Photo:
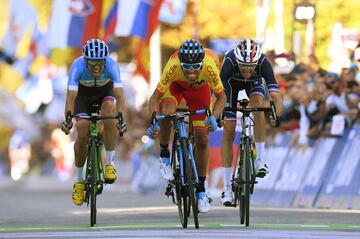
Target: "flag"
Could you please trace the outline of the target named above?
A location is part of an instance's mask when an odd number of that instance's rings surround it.
[[[104,26],[104,39],[107,43],[113,34],[114,33],[117,20],[118,2],[119,1],[115,1],[108,14],[105,19]]]
[[[70,47],[75,48],[79,48],[89,39],[98,37],[101,24],[102,4],[104,0],[54,0],[51,18],[48,29],[49,48],[65,48]]]
[[[166,23],[175,24],[180,24],[182,21],[184,17],[186,10],[187,4],[187,0],[164,0],[164,1],[161,7],[159,16],[159,20]]]
[[[15,57],[17,49],[20,41],[23,37],[25,32],[29,29],[34,27],[37,23],[38,19],[37,18],[37,12],[33,6],[29,4],[27,0],[13,0],[10,2],[9,17],[9,23],[6,31],[2,40],[2,45],[6,54]]]
[[[158,23],[158,17],[161,5],[164,0],[117,0],[117,14],[116,25],[114,31],[115,36],[136,36],[140,38],[150,40],[151,35]]]

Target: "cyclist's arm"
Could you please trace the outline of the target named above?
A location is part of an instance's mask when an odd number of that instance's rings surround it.
[[[283,110],[283,100],[282,95],[278,92],[274,91],[270,91],[269,93],[271,97],[275,104],[276,112],[277,116],[280,116],[282,114]]]
[[[125,103],[123,95],[123,88],[121,87],[115,87],[117,88],[113,88],[113,92],[116,99],[116,113],[118,113],[124,111]]]
[[[220,76],[225,92],[227,99],[227,103],[229,103],[229,105],[231,101],[230,94],[231,90],[230,87],[229,80],[233,75],[233,69],[234,67],[232,62],[229,57],[225,56],[223,64],[220,72]]]
[[[150,98],[149,103],[149,115],[151,116],[153,112],[159,112],[159,103],[161,98],[163,94],[164,93],[162,93],[157,89],[156,89]]]
[[[225,105],[227,100],[227,98],[223,90],[222,92],[215,95],[216,97],[216,102],[215,100],[213,111],[213,115],[218,119],[223,111]]]
[[[72,116],[74,113],[75,99],[76,97],[78,92],[73,90],[69,90],[68,88],[67,92],[66,103],[65,110],[64,114],[66,119],[66,115],[68,111],[70,111]]]

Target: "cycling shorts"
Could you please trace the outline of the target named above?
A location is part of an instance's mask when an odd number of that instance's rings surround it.
[[[264,98],[265,92],[265,85],[262,79],[263,78],[261,78],[249,81],[238,80],[232,79],[229,82],[231,90],[230,91],[230,96],[228,100],[227,98],[227,102],[230,104],[230,107],[235,108],[237,107],[237,103],[238,95],[239,91],[244,90],[245,90],[249,98],[253,95],[258,94],[258,95],[262,95]],[[225,116],[227,120],[236,120],[236,111],[225,111]]]
[[[105,101],[115,101],[115,99],[113,91],[113,86],[112,82],[110,82],[105,85],[100,87],[87,87],[83,86],[80,84],[78,89],[78,93],[76,98],[75,101],[75,115],[91,115],[91,113],[99,111],[101,107],[101,104]],[[94,104],[98,105],[97,107],[93,107]]]
[[[167,90],[160,100],[160,105],[166,101],[175,101],[176,106],[180,104],[181,100],[184,99],[186,103],[189,108],[189,111],[195,111],[200,109],[204,109],[205,105],[210,107],[212,110],[212,105],[211,92],[209,84],[205,84],[198,88],[192,87],[183,88],[181,85],[176,82],[172,82],[170,86],[168,92]],[[195,115],[191,116],[193,123],[194,128],[206,128],[204,120],[206,116],[202,114],[198,114],[200,115]]]

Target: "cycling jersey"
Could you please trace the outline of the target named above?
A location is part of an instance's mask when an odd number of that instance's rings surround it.
[[[207,54],[205,54],[202,67],[198,77],[193,84],[190,84],[185,76],[180,64],[178,57],[178,52],[176,51],[170,58],[165,67],[160,81],[157,86],[156,90],[162,94],[162,96],[160,104],[168,100],[174,101],[178,105],[182,99],[185,99],[190,111],[201,109],[206,105],[212,108],[211,93],[220,94],[224,91],[222,83],[220,79],[219,70],[213,57]],[[192,117],[193,121],[194,127],[205,127],[204,121],[205,117],[204,115],[195,115]]]
[[[115,101],[114,93],[113,92],[113,88],[122,87],[123,85],[120,76],[120,70],[117,62],[108,56],[105,60],[105,65],[102,71],[101,76],[97,78],[93,77],[86,65],[85,59],[80,55],[72,64],[70,70],[68,84],[68,90],[77,91],[77,95],[75,101],[75,106],[74,113],[78,115],[85,114],[91,114],[94,110],[91,105],[96,104],[100,107],[103,101],[112,100],[110,101]]]
[[[112,82],[115,88],[123,86],[120,76],[120,72],[119,67],[117,62],[110,57],[107,57],[105,60],[106,63],[101,76],[98,78],[94,78],[87,67],[83,55],[75,59],[71,66],[69,75],[68,88],[69,90],[78,91],[79,85],[87,87],[101,87],[105,85],[110,82]]]
[[[264,80],[267,86],[269,92],[279,92],[279,86],[276,81],[271,64],[267,59],[264,54],[261,55],[256,66],[255,70],[250,78],[246,78],[242,75],[238,66],[234,52],[234,48],[225,54],[224,61],[220,74],[221,80],[223,84],[225,89],[225,93],[227,97],[227,104],[235,109],[237,102],[238,92],[241,90],[245,90],[248,96],[259,94],[263,96],[265,95],[265,87],[262,80]],[[237,117],[234,112],[228,112],[225,117],[232,118]]]
[[[219,71],[213,58],[207,55],[206,54],[203,63],[202,68],[199,75],[198,79],[193,83],[195,84],[190,84],[186,78],[181,67],[180,62],[178,58],[178,52],[176,51],[170,58],[165,67],[160,81],[157,86],[157,90],[161,93],[164,94],[168,91],[171,84],[175,83],[181,86],[184,90],[194,88],[199,88],[205,85],[209,85],[211,90],[214,94],[218,94],[224,91],[219,75]]]

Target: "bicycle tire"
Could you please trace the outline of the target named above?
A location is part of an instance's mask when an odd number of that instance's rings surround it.
[[[187,211],[188,206],[188,202],[187,197],[185,193],[183,193],[182,184],[181,174],[180,169],[180,162],[179,153],[177,149],[173,149],[172,156],[172,164],[174,175],[175,194],[176,202],[178,209],[179,218],[183,228],[187,228],[188,222],[188,209]]]
[[[92,141],[89,154],[89,158],[88,158],[91,169],[90,172],[91,177],[90,180],[90,226],[93,227],[96,223],[96,215],[97,211],[96,206],[97,184],[97,163],[96,165],[97,157],[97,152],[96,143]]]
[[[245,145],[245,170],[245,185],[244,183],[245,189],[245,214],[245,224],[248,228],[249,224],[250,214],[250,198],[251,184],[250,186],[251,178],[251,167],[250,169],[251,164],[250,162],[251,158],[250,143],[250,139],[248,138],[246,138]]]
[[[189,144],[187,139],[181,139],[181,146],[183,153],[183,157],[185,164],[185,179],[187,183],[188,187],[188,192],[189,198],[191,205],[193,214],[195,229],[199,229],[198,215],[198,211],[197,204],[195,181],[196,182],[194,175],[194,171],[192,163],[191,162],[188,147]]]

